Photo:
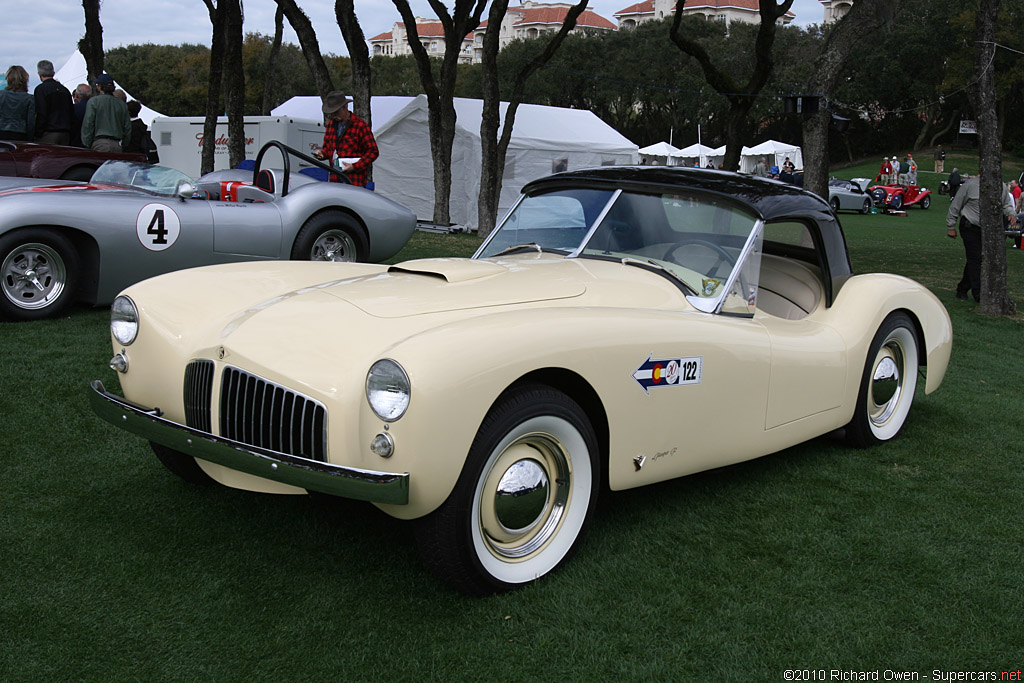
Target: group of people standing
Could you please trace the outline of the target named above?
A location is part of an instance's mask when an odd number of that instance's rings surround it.
[[[901,162],[895,155],[889,159],[884,157],[877,180],[881,183],[887,185],[917,185],[917,179],[918,167],[911,154],[907,154]]]
[[[29,73],[20,65],[11,66],[6,73],[7,88],[0,91],[0,139],[19,141],[33,141],[44,144],[79,146],[105,152],[146,152],[147,126],[138,116],[142,106],[136,101],[128,102],[124,91],[116,88],[113,78],[108,74],[101,74],[94,82],[95,89],[86,84],[79,84],[72,93],[54,77],[54,66],[48,59],[37,63],[37,74],[41,82],[32,93],[28,92]]]

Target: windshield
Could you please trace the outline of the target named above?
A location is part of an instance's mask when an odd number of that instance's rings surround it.
[[[134,188],[162,196],[175,196],[183,183],[196,184],[192,178],[174,169],[140,162],[122,161],[107,161],[96,170],[91,179],[91,184],[107,184]]]
[[[523,198],[475,257],[482,258],[498,255],[520,245],[577,256],[621,261],[624,265],[645,268],[678,282],[693,305],[701,310],[752,315],[756,297],[762,235],[758,218],[750,211],[725,199],[699,194],[621,192],[592,189],[562,189]]]

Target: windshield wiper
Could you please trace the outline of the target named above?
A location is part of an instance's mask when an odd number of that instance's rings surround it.
[[[691,293],[695,295],[699,293],[694,288],[674,272],[663,265],[651,259],[643,260],[630,257],[625,257],[620,260],[623,265],[630,265],[643,268],[652,268],[664,273],[682,285]]]
[[[495,257],[504,254],[523,249],[535,249],[540,254],[544,252],[541,246],[534,242],[524,243],[508,247],[490,256],[491,257]]]

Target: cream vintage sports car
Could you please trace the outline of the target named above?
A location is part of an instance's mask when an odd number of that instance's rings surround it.
[[[948,312],[923,285],[893,274],[853,275],[841,227],[826,201],[790,185],[723,172],[659,167],[608,167],[554,175],[526,185],[523,196],[472,259],[428,259],[385,265],[273,262],[219,265],[160,276],[127,288],[112,305],[113,360],[125,399],[92,382],[92,407],[101,417],[148,440],[167,469],[184,478],[256,491],[299,494],[314,491],[370,501],[395,517],[414,520],[424,559],[446,582],[467,593],[487,593],[521,586],[551,572],[571,554],[592,515],[599,488],[627,489],[765,455],[842,428],[854,445],[867,446],[895,438],[908,417],[921,370],[926,394],[940,386],[950,356],[952,336]]]

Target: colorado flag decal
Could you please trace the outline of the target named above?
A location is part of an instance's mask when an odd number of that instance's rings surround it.
[[[647,394],[652,387],[677,386],[700,383],[702,371],[702,357],[675,358],[665,359],[653,359],[653,353],[641,364],[631,376]]]

